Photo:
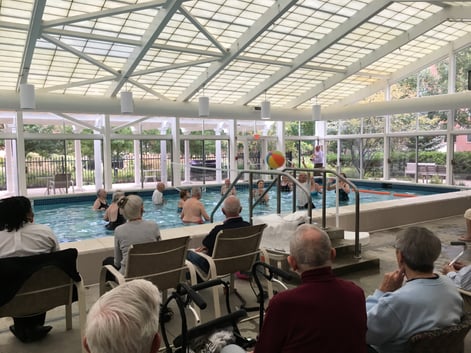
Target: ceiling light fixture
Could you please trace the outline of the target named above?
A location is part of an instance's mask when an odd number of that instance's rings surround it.
[[[321,119],[321,104],[320,106],[317,102],[317,98],[316,96],[314,104],[312,106],[312,117],[313,121],[320,121]]]
[[[267,100],[266,95],[266,90],[265,93],[265,100],[261,102],[261,119],[266,120],[271,118],[271,105],[270,101]]]
[[[130,114],[134,113],[134,109],[133,94],[131,91],[124,91],[120,93],[121,113],[124,114]]]
[[[20,85],[20,108],[23,109],[36,109],[35,94],[35,90],[34,85],[25,83],[21,84]]]

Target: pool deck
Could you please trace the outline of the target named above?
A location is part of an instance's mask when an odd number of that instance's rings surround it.
[[[77,309],[74,304],[73,330],[65,331],[64,311],[61,307],[50,311],[47,316],[47,323],[54,327],[48,337],[40,342],[29,344],[24,344],[16,340],[9,331],[8,327],[12,322],[10,318],[0,318],[0,353],[80,353],[80,333],[78,327]],[[395,234],[404,227],[401,226],[370,232],[370,241],[364,248],[364,256],[380,257],[380,270],[367,270],[349,274],[340,277],[353,281],[363,289],[366,295],[372,294],[379,284],[385,273],[396,269],[397,265],[393,246],[395,238]],[[429,220],[419,224],[432,230],[439,236],[444,246],[447,246],[465,232],[465,223],[462,215]],[[236,285],[247,300],[249,306],[256,305],[250,286],[247,281],[237,280]],[[255,337],[257,329],[257,319],[239,325],[244,337]],[[87,308],[98,298],[98,289],[96,285],[89,285],[87,289]],[[179,333],[179,323],[172,319],[170,327],[170,338]],[[436,263],[436,271],[440,270],[443,264],[450,260],[442,255]],[[471,353],[471,332],[466,338],[465,353]],[[210,304],[207,309],[203,311],[203,320],[212,317],[212,308]],[[471,262],[471,250],[469,247],[463,256],[465,262]]]

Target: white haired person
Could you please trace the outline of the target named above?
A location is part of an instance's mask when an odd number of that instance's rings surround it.
[[[158,288],[148,280],[137,279],[120,285],[106,293],[97,300],[90,309],[88,314],[83,344],[87,352],[92,353],[157,353],[160,347],[159,324],[159,316],[161,297]]]
[[[131,245],[144,243],[161,240],[160,231],[156,222],[149,220],[143,220],[144,207],[142,198],[136,195],[130,195],[119,198],[118,205],[120,210],[127,222],[117,227],[114,232],[114,258],[106,258],[103,262],[104,265],[111,264],[123,274],[125,274],[125,269],[127,261],[128,251]]]

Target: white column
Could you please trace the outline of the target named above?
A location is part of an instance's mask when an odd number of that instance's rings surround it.
[[[74,140],[75,160],[75,184],[75,188],[78,192],[83,190],[83,169],[82,160],[81,145],[81,141],[79,140]]]
[[[167,185],[168,178],[167,167],[167,147],[166,145],[167,141],[165,140],[161,140],[160,143],[160,158],[161,176],[160,180],[166,184]],[[166,134],[168,127],[168,123],[169,122],[165,121],[162,126],[160,130],[160,135],[166,135]]]
[[[228,168],[229,166],[228,176],[232,182],[234,180],[237,174],[237,169],[238,169],[236,157],[237,155],[237,142],[236,138],[237,130],[236,120],[232,120],[228,122],[229,146],[229,163]]]
[[[111,156],[111,135],[112,131],[110,117],[108,114],[104,116],[104,127],[103,156],[103,166],[105,186],[105,190],[111,190],[113,186],[112,185],[112,180],[113,174]]]
[[[455,141],[456,135],[452,135],[454,125],[455,113],[456,112],[454,109],[449,111],[448,115],[447,128],[447,136],[446,167],[446,175],[445,182],[448,184],[453,185],[453,166],[452,161],[454,157],[454,151]],[[451,47],[450,49],[449,55],[448,84],[448,94],[455,93],[456,81],[456,56]]]
[[[23,113],[18,110],[16,120],[16,137],[17,141],[16,145],[17,163],[17,185],[15,185],[15,194],[18,195],[23,196],[27,195],[27,183],[26,174],[25,151],[24,137],[23,120]]]
[[[383,152],[383,180],[390,180],[390,171],[391,167],[390,158],[390,139],[388,135],[390,128],[390,115],[385,116],[385,129],[384,133]],[[390,102],[391,98],[391,87],[388,81],[385,90],[385,100]]]
[[[221,169],[222,163],[221,152],[222,154],[221,147],[221,140],[216,140],[215,146],[216,160],[216,182],[218,183],[222,183],[222,173]],[[218,127],[215,129],[215,133],[216,137],[221,135],[221,131],[225,131],[222,128],[222,124],[220,123]]]
[[[181,171],[182,167],[181,162],[181,155],[182,151],[180,149],[180,143],[181,139],[180,134],[180,118],[174,118],[170,120],[172,135],[172,160],[173,182],[173,186],[180,186],[182,182],[181,179]],[[185,167],[185,175],[184,177],[186,182],[187,174],[187,170]]]
[[[6,177],[6,189],[9,194],[14,194],[18,189],[18,180],[16,176],[17,172],[17,160],[16,141],[9,139],[5,141],[5,155]],[[8,132],[12,132],[14,130],[14,126],[8,126]]]
[[[96,190],[97,190],[103,187],[103,177],[102,154],[102,145],[103,141],[97,138],[94,142],[94,158],[95,180],[95,186]],[[99,130],[103,128],[103,116],[96,121],[96,126]],[[101,133],[95,129],[94,134],[99,134]],[[102,137],[104,138],[105,133]]]
[[[142,177],[141,169],[142,163],[140,145],[140,141],[135,139],[134,141],[133,139],[133,144],[134,166],[134,182],[136,186],[137,186],[141,185],[141,181]],[[133,134],[140,133],[141,131],[141,123],[140,125],[139,123],[138,130],[133,126],[131,126],[131,130]]]

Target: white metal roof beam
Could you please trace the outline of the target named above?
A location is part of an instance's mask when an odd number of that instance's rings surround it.
[[[182,63],[169,65],[151,69],[138,71],[134,71],[131,76],[137,76],[149,74],[153,73],[166,71],[181,68],[191,66],[195,66],[212,62],[218,60],[215,58],[208,58],[206,59],[202,59],[189,62]]]
[[[448,16],[448,10],[441,10],[441,11],[431,16],[413,27],[408,31],[404,32],[380,48],[374,51],[370,54],[358,60],[349,66],[346,74],[338,74],[334,75],[328,79],[303,93],[298,97],[287,104],[287,108],[294,108],[316,96],[317,96],[322,92],[332,87],[346,78],[354,74],[397,49],[430,30],[446,20]]]
[[[126,38],[120,38],[104,35],[100,35],[89,33],[74,31],[66,30],[62,30],[54,28],[49,28],[51,29],[43,30],[43,33],[58,35],[66,37],[86,39],[96,41],[101,41],[107,43],[120,44],[132,46],[140,46],[142,42]],[[205,50],[200,50],[196,49],[169,45],[157,44],[152,44],[151,48],[162,50],[172,51],[200,55],[218,57],[222,57],[222,54],[219,52],[213,52]],[[5,28],[22,30],[21,29],[27,30],[26,26],[21,27],[17,26],[2,26],[0,22],[0,28]]]
[[[150,94],[155,96],[159,98],[160,100],[165,101],[171,101],[170,99],[146,86],[131,78],[127,81],[131,84],[149,93]]]
[[[218,42],[216,38],[215,38],[200,24],[198,20],[191,15],[182,5],[179,10],[179,12],[183,14],[204,36],[222,53],[224,54],[226,53],[226,49]]]
[[[108,17],[131,12],[152,8],[159,7],[165,4],[166,0],[158,0],[139,4],[119,7],[111,9],[89,13],[68,17],[64,19],[60,19],[43,22],[43,26],[44,28],[60,26],[78,22],[92,20],[104,17]]]
[[[451,51],[457,51],[463,48],[471,45],[471,36],[464,36],[433,52],[425,57],[402,68],[388,77],[377,82],[360,90],[354,94],[336,103],[336,106],[345,106],[353,104],[366,98],[382,90],[384,90],[387,85],[393,84],[423,69],[448,57]]]
[[[121,88],[132,74],[135,69],[139,64],[141,60],[146,54],[156,39],[160,34],[180,6],[184,0],[173,0],[167,2],[160,10],[157,15],[149,25],[143,36],[140,46],[134,49],[121,71],[122,75],[112,84],[107,93],[110,96],[116,96]]]
[[[17,82],[17,90],[19,89],[19,85],[27,82],[31,63],[35,47],[36,41],[40,35],[41,29],[41,23],[44,10],[46,4],[46,0],[38,0],[34,2],[27,36],[24,48],[21,65],[19,71],[19,76]]]
[[[68,120],[74,124],[78,125],[82,127],[90,129],[93,131],[98,131],[102,132],[103,130],[104,129],[100,129],[92,125],[88,124],[81,120],[75,118],[67,114],[63,113],[54,113],[54,114],[67,120]]]
[[[335,43],[341,38],[362,24],[393,2],[388,0],[376,0],[365,7],[343,23],[293,60],[292,64],[288,67],[282,68],[274,74],[268,79],[262,82],[256,87],[235,102],[235,104],[241,105],[245,105],[270,88],[294,72],[320,53]]]
[[[206,84],[228,65],[233,60],[242,52],[262,33],[266,30],[292,6],[296,3],[296,0],[278,0],[256,21],[254,25],[248,28],[231,46],[226,55],[222,57],[220,61],[209,66],[206,72],[201,75],[176,99],[180,101],[187,101]]]
[[[70,88],[83,86],[87,85],[91,85],[103,82],[110,81],[114,80],[116,76],[114,75],[109,75],[111,76],[106,76],[98,78],[78,81],[73,82],[65,84],[46,87],[38,89],[37,88],[37,92],[52,92],[57,90],[61,90]]]
[[[67,51],[77,56],[106,71],[111,73],[116,76],[119,76],[119,72],[97,60],[72,47],[72,46],[66,44],[52,36],[44,34],[42,34],[41,37],[46,40]]]

